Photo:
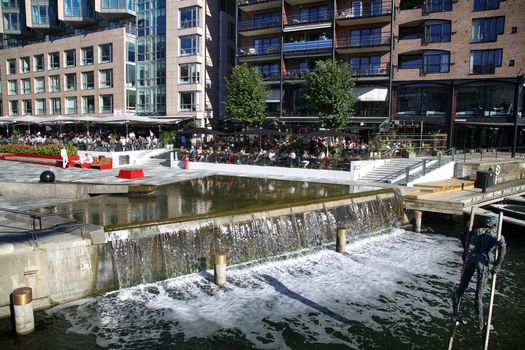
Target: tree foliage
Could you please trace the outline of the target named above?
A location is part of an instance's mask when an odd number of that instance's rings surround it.
[[[233,70],[230,79],[226,79],[226,86],[227,96],[224,103],[226,113],[234,121],[246,126],[259,126],[265,121],[267,114],[267,110],[266,101],[270,94],[269,89],[263,82],[262,77],[256,69],[243,64],[244,65],[237,65]]]
[[[356,99],[354,91],[354,82],[349,65],[346,63],[338,64],[331,61],[317,61],[314,70],[308,73],[302,88],[302,102],[305,108],[321,119],[328,128],[339,129],[344,127],[353,115]]]

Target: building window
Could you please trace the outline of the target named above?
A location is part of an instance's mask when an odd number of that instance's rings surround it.
[[[53,115],[60,115],[61,113],[61,102],[60,98],[51,98],[50,101],[51,106],[50,114]]]
[[[82,113],[85,114],[91,113],[95,113],[95,100],[94,96],[83,96],[82,99]]]
[[[68,91],[72,91],[76,90],[76,73],[72,73],[70,74],[65,74],[65,90]]]
[[[49,81],[50,89],[49,87],[50,92],[60,92],[60,76],[58,75],[54,75],[49,77]]]
[[[112,71],[111,69],[109,70],[101,70],[99,73],[99,87],[102,88],[111,88],[112,86]]]
[[[458,87],[457,92],[457,110],[456,114],[459,116],[475,116],[479,117],[502,116],[513,116],[514,84],[492,82],[487,84],[466,84]]]
[[[25,95],[27,95],[31,94],[31,82],[29,78],[25,79],[21,79],[21,93]]]
[[[254,40],[255,48],[250,48],[249,50],[249,54],[265,54],[273,52],[278,52],[280,43],[279,38],[275,37],[271,37],[269,38],[262,38]],[[254,52],[253,53],[250,51],[254,50]]]
[[[129,41],[126,42],[127,52],[127,61],[130,62],[135,62],[136,52],[136,47],[135,42]]]
[[[86,47],[81,49],[82,63],[83,66],[88,65],[92,65],[94,62],[94,58],[93,47]]]
[[[501,0],[474,0],[473,11],[481,11],[486,10],[497,9],[499,8],[499,4]]]
[[[363,47],[376,46],[381,45],[381,28],[372,28],[370,29],[352,30],[350,37],[350,47]]]
[[[423,115],[427,116],[446,115],[450,99],[448,89],[440,87],[400,87],[397,91],[397,115]]]
[[[92,71],[88,72],[83,72],[82,75],[82,90],[87,90],[94,89],[94,72]]]
[[[180,106],[179,111],[184,112],[194,111],[198,111],[199,109],[199,92],[181,92],[179,93],[180,101]]]
[[[66,97],[66,114],[76,114],[77,112],[77,101],[76,97]]]
[[[22,113],[24,115],[32,115],[32,101],[30,100],[23,100],[22,103],[22,108],[23,106]]]
[[[35,115],[44,115],[45,113],[45,99],[36,99],[35,102]]]
[[[8,59],[7,62],[7,71],[9,75],[13,75],[16,74],[16,60],[14,59]]]
[[[50,23],[50,19],[53,20],[54,13],[54,7],[50,7],[47,3],[45,4],[41,3],[43,4],[33,4],[32,6],[32,10],[31,14],[32,20],[33,25],[49,25]]]
[[[186,36],[181,36],[179,37],[180,41],[180,56],[185,56],[198,55],[200,52],[199,47],[200,39],[200,35],[188,35]]]
[[[477,50],[471,51],[470,58],[470,67],[469,74],[495,74],[495,67],[500,67],[502,63],[502,49],[497,49],[493,50]]]
[[[40,55],[35,55],[34,58],[34,71],[43,71],[44,69],[44,57],[41,53]]]
[[[9,111],[10,115],[18,115],[18,101],[14,100],[16,101],[9,101]]]
[[[16,95],[18,94],[17,81],[18,80],[9,80],[8,83],[8,95]]]
[[[179,16],[180,20],[179,25],[179,29],[190,28],[199,26],[199,20],[200,8],[197,6],[191,6],[193,7],[181,8],[179,11]]]
[[[34,77],[35,93],[44,93],[45,91],[45,78],[43,77],[36,77],[35,79]]]
[[[433,20],[425,21],[425,43],[442,42],[451,42],[451,21]]]
[[[430,73],[445,73],[449,72],[450,60],[450,53],[447,51],[429,50],[424,52],[423,57],[423,73],[427,74]]]
[[[471,40],[473,43],[486,42],[492,42],[497,41],[497,36],[504,33],[505,19],[504,15],[498,17],[474,19],[472,19],[472,35]]]
[[[66,68],[71,67],[75,67],[76,63],[76,50],[72,49],[73,50],[67,50],[64,52],[65,56],[65,66]]]
[[[59,69],[60,67],[60,65],[59,52],[48,53],[49,67],[49,69]]]
[[[262,64],[255,66],[255,67],[263,79],[264,80],[278,80],[280,79],[279,72],[279,65],[277,64]]]
[[[113,95],[101,95],[100,98],[100,112],[103,113],[113,113]]]
[[[179,82],[179,84],[198,84],[200,81],[200,64],[195,63],[192,63],[188,64],[183,64],[179,65],[180,69]]]
[[[20,72],[23,73],[29,73],[30,71],[30,58],[28,57],[24,57],[20,58]]]
[[[3,14],[3,24],[4,30],[9,31],[19,31],[21,27],[20,20],[23,18],[19,12],[8,12],[4,11]],[[16,6],[14,1],[10,1],[13,5],[9,6],[12,8]]]
[[[381,56],[352,57],[350,60],[350,65],[353,76],[359,77],[364,76],[377,76],[382,74],[386,74],[386,69],[381,69]]]
[[[99,62],[102,63],[107,63],[112,62],[112,45],[111,43],[109,44],[104,44],[99,46]]]
[[[424,12],[426,13],[447,12],[452,11],[452,6],[453,0],[426,0],[424,7]]]

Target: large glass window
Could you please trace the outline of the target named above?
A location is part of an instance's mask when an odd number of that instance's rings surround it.
[[[179,11],[179,17],[180,21],[179,24],[179,29],[190,28],[199,26],[199,18],[200,8],[197,6],[191,6],[193,7],[181,8]]]
[[[299,18],[297,19],[291,15],[290,21],[293,25],[296,20],[298,24],[299,23],[307,23],[309,22],[314,23],[324,21],[326,21],[330,19],[328,8],[327,6],[316,6],[312,7],[301,8],[300,11]]]
[[[54,10],[54,6],[49,6],[48,2],[37,3],[33,2],[31,10],[32,16],[32,23],[35,25],[48,25],[54,21],[54,17],[55,15]]]
[[[35,102],[35,115],[44,115],[45,113],[45,99],[36,99]]]
[[[21,93],[25,95],[27,95],[31,94],[31,81],[28,77],[27,79],[21,79]]]
[[[58,75],[52,75],[54,76],[50,76],[49,79],[50,89],[49,87],[50,92],[60,92],[60,76]]]
[[[35,93],[44,93],[45,91],[45,78],[43,77],[35,77],[34,80],[35,89]]]
[[[279,47],[279,39],[276,37],[272,37],[270,38],[266,38],[256,39],[254,42],[255,46],[254,50],[255,50],[254,54],[264,54],[272,52],[277,51]]]
[[[8,95],[16,95],[18,94],[17,81],[18,80],[9,80],[8,83]]]
[[[397,115],[418,115],[435,116],[444,115],[448,112],[448,108],[450,96],[448,88],[436,87],[401,87],[397,89]]]
[[[76,114],[77,112],[77,101],[76,97],[66,97],[66,114]]]
[[[93,96],[83,96],[82,99],[82,113],[85,114],[91,113],[95,113],[95,97]]]
[[[449,72],[450,60],[450,54],[448,51],[428,50],[424,52],[423,59],[423,73],[444,73]]]
[[[8,59],[6,62],[7,67],[7,71],[9,75],[13,75],[16,74],[16,60],[14,59]]]
[[[75,67],[76,63],[76,50],[72,49],[73,50],[67,50],[64,52],[65,60],[65,66],[66,68],[71,67]]]
[[[399,69],[417,69],[422,67],[423,61],[422,55],[399,55],[398,61],[398,65]]]
[[[497,40],[497,36],[504,33],[505,19],[504,15],[497,17],[472,19],[472,34],[471,41],[476,43],[479,42],[492,42]]]
[[[181,36],[179,37],[180,41],[180,56],[184,56],[197,55],[200,53],[200,35],[193,35]]]
[[[32,101],[30,100],[23,100],[22,103],[22,114],[25,115],[32,115]]]
[[[87,90],[94,89],[94,72],[92,71],[88,71],[90,72],[82,72],[82,90]]]
[[[34,70],[37,71],[43,71],[44,69],[44,57],[41,53],[40,55],[35,55],[34,58]]]
[[[112,62],[112,44],[110,43],[108,44],[104,44],[99,46],[99,63],[107,63]]]
[[[499,4],[501,0],[474,0],[473,9],[475,11],[479,11],[486,10],[495,9],[499,8]]]
[[[265,80],[278,80],[280,79],[279,72],[279,65],[275,63],[271,63],[273,64],[262,64],[255,66],[255,67],[261,75],[264,81]]]
[[[425,21],[425,43],[440,42],[451,42],[451,21],[433,20]]]
[[[65,83],[66,91],[72,91],[76,90],[76,73],[72,73],[70,74],[65,74]]]
[[[30,58],[28,57],[24,57],[20,58],[20,69],[21,73],[29,73],[30,71]]]
[[[199,97],[200,93],[198,92],[180,92],[179,94],[180,102],[180,106],[179,111],[183,112],[194,111],[198,111],[199,109]]]
[[[61,113],[61,102],[60,98],[51,98],[50,101],[50,114],[53,115],[60,115]]]
[[[350,60],[350,64],[353,76],[370,76],[379,75],[381,72],[380,61],[381,63],[381,56],[366,56],[364,57],[352,57]]]
[[[18,101],[14,100],[10,101],[9,102],[9,114],[12,115],[18,115]]]
[[[471,51],[470,58],[470,67],[469,74],[494,74],[496,67],[500,67],[502,63],[502,49],[497,49],[493,50],[477,50]]]
[[[200,64],[196,63],[191,63],[189,64],[180,64],[179,67],[180,67],[179,84],[196,84],[200,82]]]
[[[102,88],[110,88],[113,86],[112,83],[112,70],[110,69],[108,70],[101,70],[99,73],[99,87]]]
[[[92,65],[94,62],[94,57],[93,48],[92,46],[90,47],[86,47],[81,49],[82,63],[83,66],[88,65]]]
[[[101,95],[100,98],[100,112],[103,113],[112,113],[113,111],[113,95]]]
[[[492,83],[488,84],[463,85],[457,88],[457,110],[456,114],[459,116],[475,116],[479,117],[502,116],[511,116],[513,112],[514,84]]]
[[[60,67],[60,57],[59,52],[48,53],[48,59],[49,69],[59,69]]]
[[[6,31],[19,31],[21,28],[21,24],[23,24],[23,19],[24,19],[21,13],[17,11],[18,12],[4,12],[3,15],[3,26]]]
[[[453,11],[452,10],[452,6],[453,0],[426,0],[424,9],[426,13],[445,12]]]
[[[381,45],[381,28],[372,28],[368,29],[352,30],[351,32],[350,47],[361,47],[376,46]]]

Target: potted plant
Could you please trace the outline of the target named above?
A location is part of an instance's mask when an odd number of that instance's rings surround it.
[[[173,148],[173,144],[174,138],[173,133],[170,131],[163,131],[162,134],[162,136],[165,148],[167,149],[171,149]]]
[[[405,145],[404,148],[404,155],[403,153],[404,158],[414,158],[416,155],[415,148],[411,145]]]

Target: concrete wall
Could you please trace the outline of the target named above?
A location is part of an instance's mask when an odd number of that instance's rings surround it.
[[[452,178],[454,176],[455,162],[449,162],[443,166],[430,172],[423,176],[418,178],[415,180],[407,184],[407,187],[411,187],[416,184],[428,182],[441,180],[448,179]]]
[[[504,182],[511,181],[523,178],[525,171],[525,161],[521,160],[489,160],[485,161],[458,163],[455,172],[455,177],[466,178],[472,180],[476,180],[476,175],[477,171],[487,171],[491,169],[496,172],[499,166],[500,171],[496,178],[496,184]]]

